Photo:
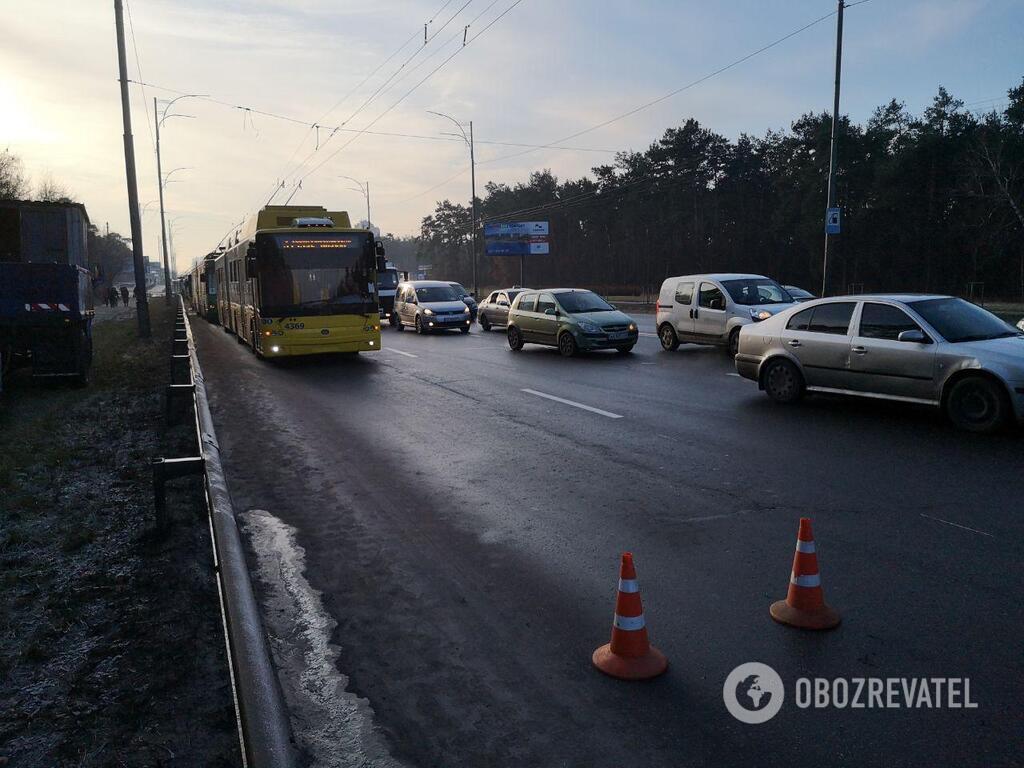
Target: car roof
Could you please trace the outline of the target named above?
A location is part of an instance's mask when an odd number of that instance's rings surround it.
[[[411,281],[407,281],[403,282],[403,285],[409,285],[415,288],[424,287],[438,287],[442,286],[447,287],[452,287],[451,283],[447,281],[435,280],[415,280]]]
[[[710,279],[720,281],[742,279],[772,279],[762,275],[749,273],[703,273],[699,274],[685,275],[665,278],[665,281],[674,280],[685,280]]]
[[[893,301],[906,303],[915,301],[931,299],[939,299],[956,298],[946,295],[922,293],[876,293],[872,294],[856,294],[827,297],[825,300],[840,300],[852,301],[874,299],[888,301]]]

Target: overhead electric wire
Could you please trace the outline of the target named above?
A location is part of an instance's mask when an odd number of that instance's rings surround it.
[[[314,173],[325,165],[356,140],[409,96],[449,62],[523,1],[524,0],[515,0],[506,9],[487,24],[479,33],[468,39],[465,45],[458,49],[386,109],[354,135],[344,144],[302,176],[300,182]]]
[[[683,86],[611,118],[552,142],[554,144],[565,142],[600,129],[652,107],[707,81],[771,49],[826,20],[836,15],[839,11],[832,11],[773,41]],[[478,164],[487,164],[522,156],[536,151],[536,149],[530,149],[523,152],[515,153],[483,161]],[[846,6],[859,5],[870,0],[861,0],[856,3]],[[548,144],[540,147],[547,148]]]
[[[141,63],[136,40],[132,18],[130,4],[125,0],[125,7],[127,14],[129,24],[129,28],[136,64],[136,69],[139,74],[139,79],[141,82],[144,78],[141,68]],[[152,149],[155,153],[155,140],[153,130],[153,125],[149,119],[149,103],[145,91],[145,86],[140,82],[140,91],[142,96],[144,112],[146,116],[146,123]]]
[[[466,0],[463,6],[450,17],[433,36],[425,39],[424,44],[415,51],[400,64],[398,68],[365,99],[360,106],[339,124],[342,128],[352,120],[380,94],[382,90],[398,76],[408,64],[420,54],[446,26],[468,6],[474,0]],[[310,160],[334,138],[339,131],[335,128],[329,134],[322,145],[319,145],[311,152],[294,168],[284,175],[284,179],[293,178],[298,175]],[[431,24],[448,3],[447,1],[439,11],[435,12],[427,25]]]

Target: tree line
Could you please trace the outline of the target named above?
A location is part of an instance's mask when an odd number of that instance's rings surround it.
[[[547,169],[531,173],[528,181],[512,184],[489,182],[478,204],[481,221],[549,220],[551,256],[526,257],[526,284],[584,286],[615,295],[655,291],[665,276],[712,271],[755,272],[820,292],[832,116],[809,113],[794,121],[788,131],[770,131],[760,138],[744,134],[733,142],[691,120],[668,130],[644,152],[620,152],[613,163],[592,168],[592,176],[562,182]],[[838,127],[837,201],[842,211],[842,234],[831,238],[827,293],[871,291],[927,291],[979,297],[1024,300],[1024,80],[1009,91],[1006,110],[975,116],[942,87],[922,116],[913,116],[896,100],[877,108],[864,126],[841,117]],[[417,261],[434,266],[430,276],[472,282],[471,207],[444,199],[422,221]],[[519,258],[485,256],[482,230],[478,242],[479,283],[485,287],[518,283]]]

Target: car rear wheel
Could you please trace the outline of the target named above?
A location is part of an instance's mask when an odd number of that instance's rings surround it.
[[[479,317],[479,323],[483,331],[488,332],[491,330],[491,323],[482,312]]]
[[[521,332],[515,325],[509,325],[507,331],[507,337],[509,346],[512,351],[520,351],[523,347],[523,341]]]
[[[740,328],[736,327],[729,335],[728,352],[730,358],[734,358],[738,353],[739,344]]]
[[[659,339],[664,350],[669,351],[674,351],[679,347],[680,342],[676,333],[670,324],[664,323],[659,330]]]
[[[394,328],[401,330],[402,326],[397,314],[393,311],[389,318],[389,324]]]
[[[558,338],[558,347],[559,351],[563,357],[572,357],[577,353],[578,349],[576,342],[571,333],[565,330]]]
[[[974,375],[960,379],[953,385],[946,400],[946,412],[951,421],[957,428],[971,432],[984,433],[996,431],[1005,423],[1008,411],[1005,394],[996,382],[986,377]]]
[[[796,365],[786,359],[777,359],[769,361],[763,376],[764,390],[772,400],[782,403],[790,403],[795,402],[803,396],[805,385],[801,374]]]

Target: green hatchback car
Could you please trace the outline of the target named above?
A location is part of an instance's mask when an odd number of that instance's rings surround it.
[[[635,321],[596,294],[587,290],[562,288],[542,290],[524,291],[517,296],[509,312],[507,330],[508,344],[513,351],[519,351],[527,343],[555,346],[564,357],[571,357],[580,351],[615,349],[622,353],[630,353],[638,339],[638,328]]]

